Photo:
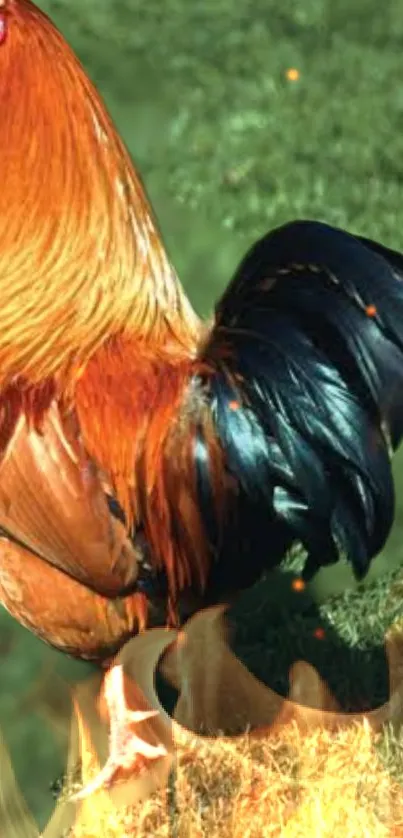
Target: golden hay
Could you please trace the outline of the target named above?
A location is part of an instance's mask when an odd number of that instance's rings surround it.
[[[186,750],[177,749],[176,812],[170,819],[165,790],[158,793],[139,807],[118,813],[111,804],[105,791],[99,798],[100,804],[88,801],[87,818],[84,808],[72,838],[91,838],[101,834],[107,838],[145,838],[150,835],[160,838],[171,835],[173,820],[178,838],[304,838],[308,835],[312,838],[383,838],[403,836],[403,790],[381,765],[374,746],[377,737],[365,721],[334,733],[321,729],[303,735],[293,722],[274,735],[263,738],[245,736],[231,742],[218,739],[214,742],[195,736],[190,747],[188,738]]]

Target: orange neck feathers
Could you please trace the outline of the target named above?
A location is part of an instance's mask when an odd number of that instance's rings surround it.
[[[0,144],[2,159],[0,194],[0,217],[4,220],[0,252],[0,444],[3,448],[21,409],[37,423],[54,398],[77,414],[85,447],[111,483],[130,522],[141,521],[157,559],[167,567],[172,591],[191,580],[190,563],[199,568],[199,580],[206,580],[206,562],[201,556],[203,537],[197,505],[193,460],[194,418],[186,408],[187,394],[201,335],[201,325],[182,290],[162,244],[143,186],[100,98],[74,54],[50,20],[28,0],[6,0],[0,8]]]
[[[28,386],[54,377],[61,393],[70,387],[79,369],[105,341],[120,333],[141,341],[151,339],[159,346],[168,340],[192,354],[199,324],[179,284],[161,242],[143,187],[105,108],[76,57],[48,18],[28,0],[6,0],[2,20],[6,22],[6,38],[0,38],[0,147],[2,151],[2,169],[0,193],[0,216],[8,222],[3,225],[0,258],[0,391],[17,379]]]

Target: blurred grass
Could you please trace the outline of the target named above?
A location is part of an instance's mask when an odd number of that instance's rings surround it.
[[[403,9],[397,0],[381,4],[375,0],[338,0],[306,0],[302,3],[267,0],[206,0],[202,4],[181,0],[102,0],[43,0],[38,4],[54,18],[101,90],[144,179],[172,258],[197,309],[207,317],[245,249],[270,227],[296,217],[318,218],[402,249],[401,204],[403,173]],[[237,627],[234,644],[251,669],[268,684],[286,692],[288,665],[300,656],[316,664],[347,708],[368,701],[372,706],[387,698],[387,669],[383,648],[384,631],[400,610],[400,595],[390,596],[392,577],[383,576],[368,587],[351,591],[326,603],[293,610],[273,609],[272,576],[233,609]],[[63,760],[34,710],[17,714],[19,698],[40,675],[44,658],[57,667],[68,665],[0,613],[1,664],[0,725],[5,734],[28,802],[43,824],[53,804],[47,786]],[[394,462],[398,501],[395,527],[384,553],[387,561],[403,556],[403,455]],[[298,81],[288,81],[286,71],[291,67],[299,69]],[[68,671],[73,680],[88,670],[78,666]],[[319,641],[313,634],[318,625],[325,627],[325,637]]]

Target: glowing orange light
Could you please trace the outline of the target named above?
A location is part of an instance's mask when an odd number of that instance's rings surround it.
[[[298,81],[300,77],[300,74],[298,69],[294,68],[288,68],[286,72],[286,76],[287,80],[292,81]]]
[[[316,638],[322,640],[325,638],[325,632],[323,628],[321,627],[319,627],[315,629],[313,633]]]
[[[239,409],[240,408],[240,404],[239,402],[234,400],[234,401],[229,402],[229,409],[233,411],[235,411]]]
[[[366,310],[365,310],[368,317],[372,317],[376,316],[377,312],[377,309],[375,305],[371,304],[366,307]]]
[[[299,591],[297,592],[304,590],[306,586],[306,584],[302,578],[297,578],[292,581],[291,586],[294,591]]]

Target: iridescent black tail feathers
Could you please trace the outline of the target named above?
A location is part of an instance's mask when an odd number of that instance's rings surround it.
[[[267,568],[277,565],[293,542],[301,542],[308,552],[305,577],[345,554],[359,579],[367,573],[371,559],[383,548],[394,519],[394,491],[390,457],[403,438],[403,256],[376,244],[318,222],[296,221],[275,230],[256,243],[243,260],[216,310],[215,326],[202,358],[215,371],[203,379],[216,433],[225,455],[227,469],[234,486],[224,527],[219,528],[209,486],[208,441],[199,430],[195,452],[200,502],[204,523],[217,560],[213,574],[231,577],[243,587]]]

